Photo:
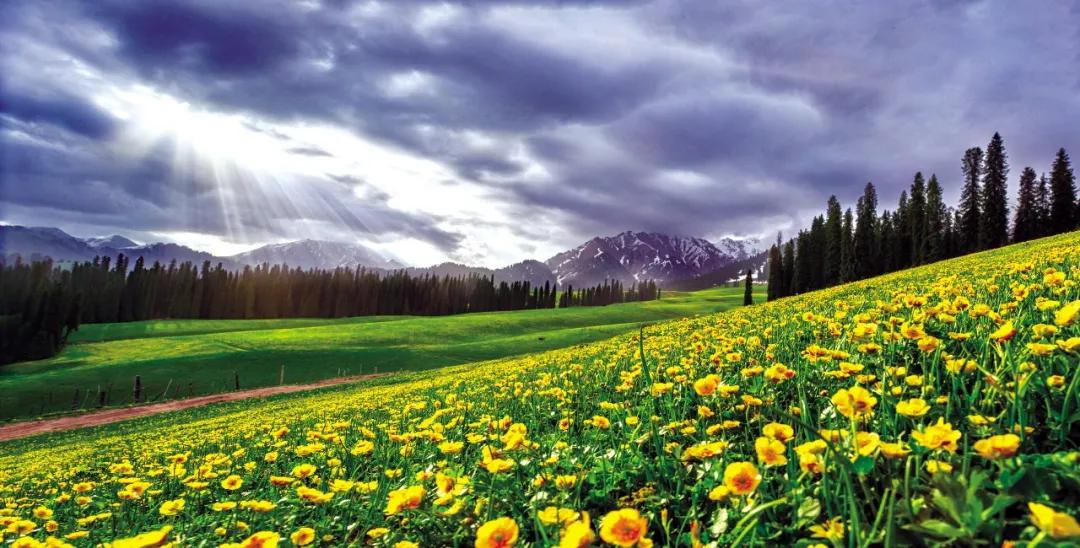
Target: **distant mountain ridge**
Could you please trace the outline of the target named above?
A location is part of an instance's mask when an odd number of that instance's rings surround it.
[[[328,269],[359,266],[382,272],[404,270],[413,275],[460,276],[467,275],[494,276],[496,282],[529,281],[533,286],[546,283],[584,287],[615,279],[628,286],[638,281],[653,280],[663,285],[684,288],[705,287],[726,281],[747,268],[759,270],[764,263],[764,254],[756,249],[757,241],[725,238],[714,243],[701,238],[674,236],[652,232],[628,231],[612,236],[592,238],[578,247],[557,254],[545,261],[528,260],[494,269],[449,262],[426,267],[407,267],[396,260],[368,247],[355,243],[306,240],[267,245],[231,256],[217,256],[173,243],[140,244],[120,235],[86,238],[78,238],[56,228],[3,225],[0,229],[0,258],[11,260],[18,255],[28,260],[50,257],[57,262],[88,261],[97,256],[124,254],[134,259],[141,256],[146,264],[189,261],[198,264],[208,261],[233,269],[262,264],[286,264],[291,267]]]
[[[746,260],[752,255],[750,247],[754,242],[725,239],[718,245],[700,238],[667,235],[653,232],[637,232],[627,231],[610,237],[596,237],[573,249],[557,254],[546,261],[561,284],[594,285],[608,279],[616,279],[628,284],[637,281],[653,280],[660,283],[694,279],[734,263]]]

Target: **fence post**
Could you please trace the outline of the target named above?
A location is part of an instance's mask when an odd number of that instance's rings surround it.
[[[133,394],[133,399],[134,403],[140,403],[142,395],[142,384],[140,375],[136,375],[134,379]]]
[[[240,383],[238,371],[234,371],[234,380],[235,390],[239,391],[240,389]]]
[[[72,403],[72,409],[73,411],[77,409],[78,409],[79,403],[79,398],[80,392],[79,388],[75,388]]]

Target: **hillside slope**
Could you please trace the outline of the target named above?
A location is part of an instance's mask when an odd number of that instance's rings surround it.
[[[1072,233],[734,311],[653,325],[643,333],[564,350],[422,373],[328,393],[203,409],[116,426],[1,444],[0,480],[9,496],[22,501],[14,515],[26,519],[39,504],[53,511],[59,534],[86,529],[88,542],[108,540],[113,531],[153,531],[187,543],[241,541],[256,531],[285,537],[304,526],[339,544],[366,538],[389,544],[405,540],[431,545],[486,543],[494,534],[540,545],[598,537],[627,545],[806,545],[823,541],[849,545],[993,544],[1075,535],[1080,472],[1075,453],[1080,421],[1077,357],[1080,345],[1080,233]],[[212,514],[205,504],[240,498],[265,511],[238,510],[249,528],[235,530],[228,504]],[[76,481],[87,482],[97,508],[55,502]],[[80,527],[75,521],[108,505],[108,516]]]

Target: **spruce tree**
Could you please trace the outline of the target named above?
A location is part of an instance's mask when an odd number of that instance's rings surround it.
[[[945,223],[950,221],[943,199],[941,186],[936,178],[936,174],[932,174],[927,185],[924,227],[924,234],[921,255],[924,263],[940,260],[946,256],[946,239]]]
[[[1035,201],[1036,223],[1034,229],[1034,233],[1035,237],[1043,237],[1051,234],[1050,217],[1050,212],[1051,208],[1049,182],[1044,172],[1040,177],[1035,196]]]
[[[1025,167],[1019,180],[1018,197],[1013,226],[1012,238],[1013,242],[1022,242],[1035,238],[1038,222],[1038,208],[1036,192],[1036,172],[1030,167]]]
[[[925,262],[926,241],[928,234],[927,219],[928,215],[927,206],[928,200],[922,172],[917,172],[912,183],[909,203],[907,211],[906,228],[910,235],[911,247],[910,259],[908,264],[917,265]]]
[[[1058,152],[1052,167],[1050,179],[1051,198],[1050,203],[1050,226],[1052,234],[1067,232],[1075,228],[1077,224],[1077,213],[1075,180],[1069,157],[1065,149],[1061,148]]]
[[[767,299],[771,301],[783,296],[781,291],[783,281],[782,262],[779,239],[778,237],[778,242],[771,247],[769,253],[769,269],[767,293]]]
[[[980,184],[983,154],[981,148],[973,147],[966,150],[962,163],[962,169],[964,176],[964,183],[957,212],[959,217],[958,222],[955,227],[960,241],[960,253],[969,253],[979,250],[980,212],[981,199]]]
[[[782,268],[783,278],[781,296],[790,296],[795,294],[794,275],[795,277],[795,242],[793,239],[787,241],[784,246],[782,252]]]
[[[982,187],[981,191],[980,244],[981,249],[990,249],[1000,247],[1008,243],[1008,230],[1009,212],[1007,192],[1008,163],[1003,141],[999,133],[995,132],[986,150]]]
[[[890,231],[892,231],[892,244],[896,248],[886,249],[883,242],[881,249],[883,254],[890,254],[889,259],[883,261],[883,272],[904,268],[909,265],[913,253],[914,233],[909,223],[911,206],[906,189],[901,192],[896,213],[890,215]]]
[[[823,278],[825,285],[834,285],[840,282],[843,214],[838,200],[834,194],[828,199],[825,224],[825,245]]]
[[[752,269],[747,269],[745,280],[745,286],[743,306],[753,305],[752,280]]]
[[[847,282],[854,279],[855,271],[855,258],[853,228],[853,214],[851,208],[845,210],[841,232],[840,257],[840,282]]]
[[[874,275],[880,271],[877,234],[877,198],[876,191],[872,183],[868,182],[857,204],[857,219],[854,232],[854,262],[855,266],[854,275],[856,279],[863,279]]]

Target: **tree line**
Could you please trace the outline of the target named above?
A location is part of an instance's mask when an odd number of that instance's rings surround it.
[[[559,307],[564,308],[578,306],[603,306],[623,302],[656,300],[660,298],[660,290],[656,283],[651,280],[632,284],[629,290],[624,290],[623,284],[616,280],[606,280],[601,284],[583,289],[575,290],[571,284],[559,297]]]
[[[901,192],[896,209],[878,214],[878,196],[873,183],[867,183],[853,211],[850,207],[844,210],[836,196],[829,197],[824,214],[812,218],[811,226],[785,242],[780,235],[769,251],[768,296],[770,300],[997,247],[1070,231],[1080,227],[1080,211],[1074,174],[1069,156],[1064,148],[1059,149],[1052,163],[1049,178],[1043,173],[1040,177],[1032,167],[1024,167],[1019,178],[1017,202],[1010,221],[1007,187],[1009,164],[1002,137],[995,132],[985,151],[979,147],[968,148],[961,160],[963,183],[959,204],[954,208],[944,204],[942,186],[934,173],[927,181],[920,171],[915,174],[910,188]]]
[[[125,322],[158,319],[265,319],[298,317],[331,318],[376,315],[445,315],[474,312],[553,308],[560,306],[598,306],[619,302],[659,298],[659,291],[653,282],[636,284],[627,291],[616,281],[560,294],[550,281],[536,287],[527,281],[495,282],[494,276],[463,276],[409,275],[405,270],[385,273],[360,268],[308,269],[266,264],[235,271],[205,261],[199,268],[191,262],[146,265],[140,256],[131,266],[129,258],[121,254],[114,260],[103,256],[62,269],[48,260],[0,265],[0,364],[52,356],[60,350],[69,333],[84,323]]]

